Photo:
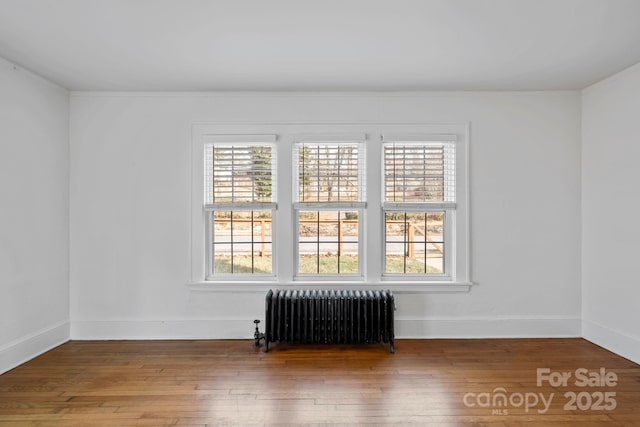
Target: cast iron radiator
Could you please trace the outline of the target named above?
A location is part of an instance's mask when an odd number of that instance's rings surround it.
[[[395,303],[392,291],[369,290],[269,290],[266,296],[265,331],[265,351],[269,351],[269,342],[310,343],[327,343],[332,344],[389,342],[390,352],[394,354],[394,317]]]

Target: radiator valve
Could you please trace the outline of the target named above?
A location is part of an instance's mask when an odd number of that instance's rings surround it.
[[[261,347],[261,343],[260,342],[261,340],[265,340],[265,334],[260,332],[259,330],[259,326],[260,320],[255,318],[254,322],[255,326],[254,339],[254,347],[256,348]]]

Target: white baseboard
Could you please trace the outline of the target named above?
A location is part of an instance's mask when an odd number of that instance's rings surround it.
[[[591,321],[582,320],[582,336],[587,340],[634,362],[640,364],[640,337],[627,335],[616,331]]]
[[[396,337],[401,338],[506,338],[544,338],[581,337],[581,324],[580,319],[574,318],[512,318],[501,317],[497,318],[445,319],[396,319]]]
[[[553,337],[581,337],[581,319],[565,318],[482,318],[478,319],[435,319],[431,320],[395,319],[396,338],[510,338]],[[158,339],[248,339],[253,337],[254,328],[253,319],[211,319],[209,320],[111,320],[73,321],[71,327],[71,339],[77,340]],[[264,323],[260,323],[260,330],[264,332]]]
[[[132,339],[249,339],[253,337],[253,319],[217,319],[201,320],[188,319],[184,320],[122,320],[84,321],[62,322],[20,338],[0,347],[0,374],[5,372],[71,339],[80,340],[95,339],[99,340]],[[640,338],[623,334],[593,322],[570,318],[502,318],[453,319],[396,319],[396,338],[539,338],[582,337],[598,345],[640,364]],[[264,331],[263,323],[260,331]]]
[[[254,324],[252,319],[223,319],[201,320],[189,319],[185,320],[106,320],[72,321],[71,328],[71,339],[76,340],[142,340],[165,339],[241,339],[253,337]],[[265,324],[261,324],[262,331]]]
[[[0,348],[0,374],[8,371],[68,341],[69,339],[70,326],[68,321],[64,321],[32,333],[10,342]]]

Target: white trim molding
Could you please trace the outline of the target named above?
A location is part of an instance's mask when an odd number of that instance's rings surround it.
[[[129,320],[81,320],[73,321],[71,325],[71,340],[125,340],[188,339],[243,339],[252,337],[253,319],[238,319],[226,318],[224,319],[181,319],[163,320],[159,319]]]
[[[264,294],[270,289],[352,289],[391,290],[394,294],[411,293],[452,293],[469,292],[474,284],[470,282],[430,282],[388,281],[372,283],[367,283],[360,281],[349,282],[345,281],[336,282],[318,281],[296,281],[287,283],[274,281],[270,282],[227,282],[217,282],[203,281],[186,283],[191,292],[250,292],[260,294]]]
[[[497,317],[465,318],[454,318],[446,319],[440,318],[412,319],[399,317],[395,321],[397,338],[411,338],[418,339],[435,338],[458,339],[499,338],[579,338],[581,334],[581,324],[579,318],[552,317]]]
[[[441,318],[425,319],[415,319],[399,317],[395,319],[397,339],[452,338],[521,338],[580,337],[580,319],[576,318],[544,317],[536,318],[505,317],[448,319]],[[218,318],[220,319],[124,320],[98,320],[72,321],[71,338],[75,340],[114,340],[118,339],[133,340],[176,339],[251,339],[253,335],[253,318]],[[248,347],[252,344],[247,342]]]
[[[68,341],[70,334],[70,326],[69,321],[62,321],[51,326],[21,337],[6,344],[0,348],[0,374],[4,373],[56,347]]]
[[[634,336],[616,331],[600,324],[586,320],[582,320],[582,337],[587,340],[610,351],[628,359],[636,363],[640,363],[640,336]]]

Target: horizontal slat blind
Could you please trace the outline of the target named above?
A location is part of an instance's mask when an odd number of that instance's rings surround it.
[[[411,202],[415,203],[444,202],[455,202],[455,143],[451,141],[438,142],[434,141],[427,142],[384,142],[384,202]]]
[[[275,201],[275,189],[274,180],[276,161],[273,146],[269,144],[221,144],[215,143],[205,145],[206,193],[206,204],[225,203],[262,203]]]
[[[333,143],[301,142],[296,144],[293,152],[297,181],[297,201],[305,203],[326,203],[357,202],[364,201],[364,145],[357,143]]]

